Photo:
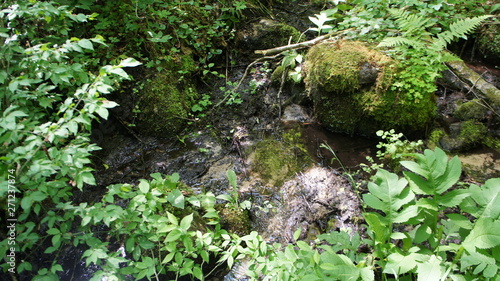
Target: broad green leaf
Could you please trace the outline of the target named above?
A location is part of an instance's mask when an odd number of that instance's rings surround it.
[[[173,206],[179,208],[184,209],[185,199],[184,195],[182,193],[179,189],[175,189],[170,193],[168,194],[167,199]]]
[[[186,216],[181,220],[180,225],[179,225],[181,230],[186,231],[190,228],[191,224],[191,223],[193,220],[193,215],[191,212],[191,214]]]
[[[479,217],[488,217],[496,219],[500,219],[500,179],[489,179],[482,187],[476,185],[472,185],[469,189],[472,198],[479,206],[473,208],[477,210],[470,210],[470,213]]]
[[[93,45],[91,41],[87,39],[80,39],[82,40],[78,41],[78,45],[82,47],[83,48],[91,50],[94,50]]]
[[[442,265],[440,264],[442,263],[441,259],[433,255],[432,254],[428,260],[422,263],[418,263],[417,268],[417,273],[418,275],[417,280],[420,281],[430,281],[428,280],[438,281],[443,280],[442,278],[446,270],[446,268]]]
[[[393,274],[397,276],[408,272],[414,269],[417,265],[417,260],[420,255],[415,253],[410,253],[409,255],[405,256],[399,253],[391,253],[387,258],[387,263],[383,271],[384,273]]]
[[[480,217],[475,223],[473,228],[462,244],[465,249],[470,252],[474,252],[475,248],[484,249],[488,249],[500,245],[500,220],[494,220],[488,217]]]
[[[452,214],[446,214],[446,216],[457,226],[466,229],[472,229],[473,227],[473,225],[468,218],[460,214],[450,213]]]
[[[425,178],[428,178],[430,174],[430,172],[419,164],[413,161],[401,161],[400,164],[412,172],[421,176]]]
[[[389,224],[391,224],[397,221],[404,221],[413,216],[414,216],[414,209],[409,209],[407,213],[398,214],[398,212],[401,207],[413,200],[415,196],[414,194],[407,185],[407,180],[403,178],[400,179],[396,174],[380,169],[376,173],[374,182],[370,182],[368,185],[369,194],[364,194],[363,198],[366,204],[372,208],[380,210],[384,212]]]
[[[143,194],[144,192],[144,194],[149,192],[150,187],[149,183],[145,180],[141,179],[139,185],[138,184],[139,189]]]
[[[461,175],[462,170],[460,161],[458,157],[454,156],[447,164],[443,163],[446,168],[444,174],[434,180],[434,183],[437,184],[436,189],[437,194],[442,194],[450,188],[455,184],[456,184],[459,179]],[[445,155],[443,151],[444,156],[442,154],[441,157],[448,157]]]
[[[380,242],[385,243],[390,236],[391,235],[389,226],[382,222],[380,215],[375,213],[364,213],[363,215],[365,219],[369,226],[369,229],[372,230],[375,236],[374,239],[378,242]]]
[[[167,212],[167,215],[168,219],[173,225],[177,226],[178,224],[178,220],[176,216],[169,212]]]
[[[470,195],[468,191],[464,189],[456,189],[441,195],[437,195],[437,201],[438,201],[440,205],[447,207],[454,207],[458,205],[466,198]]]
[[[173,242],[171,241],[176,241],[182,236],[182,232],[180,230],[176,229],[175,229],[169,233],[164,241],[164,243]]]
[[[236,173],[232,170],[228,170],[227,173],[227,177],[229,182],[231,186],[234,190],[237,190],[237,178]]]

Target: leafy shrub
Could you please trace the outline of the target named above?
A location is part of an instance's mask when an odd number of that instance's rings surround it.
[[[239,247],[240,258],[250,257],[249,274],[255,280],[262,277],[266,280],[373,280],[388,280],[392,278],[406,280],[498,280],[500,262],[498,255],[500,244],[500,179],[490,179],[482,186],[475,185],[465,188],[456,185],[461,173],[461,164],[457,156],[449,160],[447,155],[438,148],[434,151],[427,150],[422,154],[414,154],[416,161],[401,161],[406,170],[403,178],[380,168],[372,181],[368,185],[369,193],[363,195],[363,200],[371,210],[363,213],[367,226],[368,239],[362,239],[357,233],[351,234],[344,231],[336,231],[319,236],[315,245],[309,245],[302,241],[284,247],[278,244],[268,245],[256,232],[241,238],[247,247]],[[300,230],[294,234],[294,240],[300,236]]]

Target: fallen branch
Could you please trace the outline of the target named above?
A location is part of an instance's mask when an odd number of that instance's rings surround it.
[[[255,50],[254,53],[257,54],[261,54],[265,56],[268,56],[280,53],[289,50],[310,47],[322,41],[332,37],[337,36],[346,32],[352,30],[352,28],[340,31],[327,34],[308,41],[298,43],[274,48],[265,50]]]

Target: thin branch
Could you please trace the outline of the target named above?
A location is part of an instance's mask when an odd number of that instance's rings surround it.
[[[266,56],[271,55],[277,54],[288,50],[310,47],[320,42],[329,38],[343,34],[353,29],[351,28],[340,31],[327,34],[308,41],[298,43],[274,48],[265,50],[257,50],[253,52],[256,54],[261,54]]]

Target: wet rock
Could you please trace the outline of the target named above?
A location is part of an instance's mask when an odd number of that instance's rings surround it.
[[[315,166],[299,174],[294,178],[284,183],[281,189],[283,193],[282,198],[282,206],[277,212],[267,223],[266,233],[272,238],[280,242],[292,242],[293,238],[293,233],[300,227],[302,230],[301,240],[307,237],[314,239],[310,234],[318,233],[318,230],[326,230],[329,220],[335,219],[334,228],[351,228],[356,231],[358,226],[353,223],[355,219],[360,217],[360,204],[356,195],[352,190],[348,181],[334,170],[327,168]]]
[[[312,118],[307,114],[304,108],[299,105],[295,104],[293,104],[286,107],[282,116],[282,121],[289,122],[289,121],[302,122],[311,122]]]

